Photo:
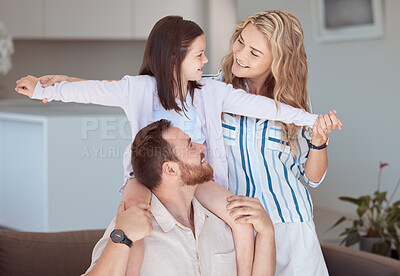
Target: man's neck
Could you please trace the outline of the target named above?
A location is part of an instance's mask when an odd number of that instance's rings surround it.
[[[166,186],[168,185],[159,185],[162,186],[152,191],[155,195],[176,220],[183,225],[190,228],[194,232],[194,226],[193,211],[192,202],[196,188],[196,186],[182,186],[176,187],[176,185]]]

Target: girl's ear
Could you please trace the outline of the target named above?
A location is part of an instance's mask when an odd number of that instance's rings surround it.
[[[176,163],[174,162],[164,162],[162,165],[162,172],[169,176],[176,176],[177,174]]]

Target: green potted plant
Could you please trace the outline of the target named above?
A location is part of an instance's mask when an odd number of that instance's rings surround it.
[[[352,225],[339,235],[344,238],[340,243],[349,246],[360,242],[360,249],[385,256],[389,256],[392,247],[396,248],[397,252],[400,253],[400,200],[392,203],[393,197],[400,185],[400,178],[389,199],[387,199],[387,191],[380,191],[382,169],[390,164],[380,162],[377,189],[372,195],[364,195],[357,198],[347,197],[343,196],[338,199],[352,203],[356,205],[357,219],[352,219],[342,216],[331,228],[335,227],[345,221],[352,221]]]

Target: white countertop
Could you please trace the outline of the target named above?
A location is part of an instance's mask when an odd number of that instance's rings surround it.
[[[70,103],[52,102],[45,104],[37,100],[33,100],[26,98],[28,99],[18,99],[0,100],[0,118],[35,120],[46,119],[52,117],[68,117],[75,116],[79,117],[84,116],[116,116],[125,115],[122,109],[118,107],[107,107],[98,105]]]

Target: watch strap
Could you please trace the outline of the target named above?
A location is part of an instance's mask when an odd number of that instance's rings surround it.
[[[130,240],[125,234],[125,237],[123,241],[124,244],[131,248],[133,243],[132,240]]]
[[[316,146],[311,143],[311,141],[308,142],[309,146],[310,149],[321,150],[327,148],[327,147],[329,143],[329,138],[328,138],[325,144],[324,144],[320,146]]]

